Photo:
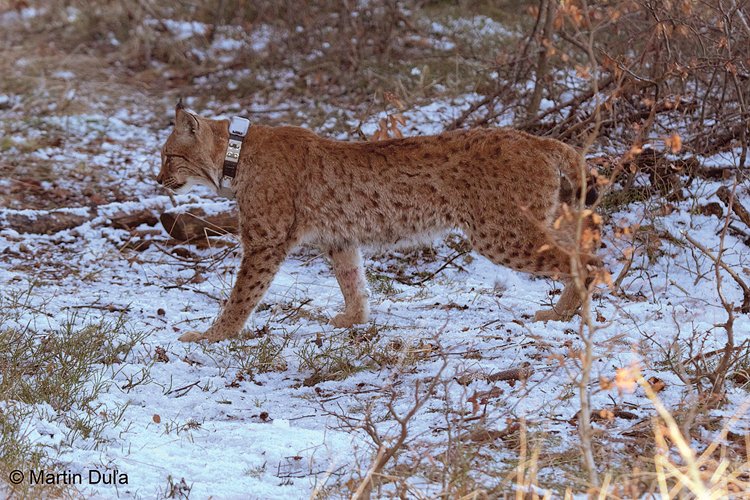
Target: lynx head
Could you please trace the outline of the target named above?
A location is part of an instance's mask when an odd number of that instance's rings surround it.
[[[161,170],[156,179],[159,184],[175,192],[184,193],[193,185],[206,185],[218,191],[228,134],[226,120],[212,120],[200,117],[187,111],[180,100],[176,106],[174,128],[161,150]]]

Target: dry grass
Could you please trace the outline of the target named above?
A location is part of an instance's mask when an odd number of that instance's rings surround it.
[[[445,128],[489,124],[509,112],[528,130],[580,140],[591,124],[587,82],[560,80],[560,71],[579,64],[579,75],[589,70],[577,36],[591,28],[584,23],[574,26],[575,12],[567,11],[559,32],[561,50],[551,55],[543,96],[561,111],[546,117],[527,115],[542,40],[533,13],[539,1],[377,2],[324,2],[214,0],[206,2],[55,0],[29,4],[46,9],[41,23],[14,23],[2,35],[0,92],[17,98],[0,126],[0,163],[11,179],[26,175],[40,181],[55,178],[53,167],[29,154],[66,137],[64,131],[50,129],[44,136],[21,141],[14,138],[35,127],[44,113],[64,115],[147,104],[161,108],[179,94],[195,97],[194,106],[217,112],[266,107],[278,113],[259,112],[254,118],[272,123],[306,124],[356,137],[350,122],[390,108],[384,92],[392,92],[407,108],[471,92],[480,94],[476,108]],[[560,441],[535,424],[508,416],[506,421],[483,419],[460,412],[470,394],[458,402],[445,396],[462,374],[453,374],[429,392],[446,416],[445,439],[412,439],[409,419],[401,428],[413,449],[390,449],[390,436],[374,434],[381,441],[372,454],[394,451],[374,474],[384,494],[419,496],[419,484],[440,485],[435,494],[447,498],[563,497],[588,491],[592,496],[624,498],[661,494],[668,498],[717,497],[747,488],[747,438],[726,430],[701,450],[690,450],[691,432],[716,431],[708,402],[696,414],[680,408],[665,410],[655,394],[648,394],[658,413],[627,436],[610,436],[607,417],[594,421],[595,460],[603,469],[598,488],[591,484],[581,464],[578,448],[560,449]],[[66,420],[66,408],[91,404],[97,394],[86,385],[103,366],[125,356],[130,342],[112,343],[107,340],[121,333],[122,324],[98,324],[82,329],[70,327],[52,336],[0,325],[0,394],[7,403],[0,412],[0,469],[36,466],[50,460],[45,451],[31,445],[18,423],[28,417],[22,405],[46,401]],[[207,349],[208,355],[226,358],[225,366],[243,377],[288,369],[285,355],[291,354],[306,376],[305,385],[341,380],[365,370],[400,373],[440,356],[440,349],[431,343],[381,339],[379,327],[351,331],[349,337],[321,337],[293,346],[285,332],[231,341],[226,351]],[[606,89],[613,103],[604,119],[605,134],[596,138],[624,152],[648,135],[627,125],[642,122],[658,139],[668,135],[670,124],[694,120],[700,110],[689,106],[684,112],[657,107],[687,92],[686,82],[666,79],[647,86],[667,42],[651,24],[651,38],[662,52],[641,47],[651,64],[640,78],[632,72],[643,69],[617,57],[644,13],[626,10],[615,30],[603,17],[596,18],[599,39],[614,62],[601,59],[620,80]],[[401,255],[402,263],[368,275],[372,290],[385,297],[394,294],[396,279],[435,279],[434,271],[443,263],[424,251]],[[646,221],[631,237],[639,258],[629,275],[648,274],[649,266],[666,252],[652,221]],[[600,205],[608,212],[656,197],[654,205],[661,205],[659,189],[625,189],[610,192]],[[483,16],[517,32],[496,34],[456,19]],[[368,470],[364,466],[356,482],[333,485],[322,492],[353,494],[366,482]],[[169,19],[205,22],[195,34],[182,37]],[[732,70],[716,67],[730,96],[747,96],[747,89],[733,87]],[[666,349],[673,370],[698,354]],[[95,436],[101,422],[68,422],[75,432]],[[693,48],[685,36],[670,48],[687,62]],[[730,369],[747,384],[747,350]],[[732,109],[732,124],[746,112],[728,98],[719,109]],[[658,108],[669,118],[665,123],[643,122]],[[237,50],[222,51],[221,40],[237,40]],[[727,39],[745,40],[740,23]],[[44,368],[65,362],[66,376]],[[696,14],[682,14],[686,26],[695,26]],[[703,73],[692,73],[688,79],[704,85]],[[560,399],[572,397],[572,386],[561,388]],[[613,138],[616,125],[628,132]],[[635,371],[630,378],[647,389]],[[614,181],[628,187],[628,175]],[[175,493],[181,486],[170,483],[168,490]],[[740,64],[737,78],[747,76]],[[266,33],[268,42],[254,45]],[[560,486],[561,474],[570,488]],[[394,396],[385,390],[379,398]]]
[[[0,402],[0,473],[4,480],[12,470],[28,471],[57,466],[58,455],[80,438],[90,440],[98,446],[102,445],[101,434],[107,428],[118,423],[126,407],[109,407],[97,402],[99,395],[107,391],[116,365],[126,361],[134,346],[145,336],[128,330],[120,318],[103,319],[87,322],[85,317],[71,314],[58,330],[47,332],[37,331],[19,320],[31,310],[42,316],[48,314],[32,301],[33,287],[24,293],[0,296]],[[30,442],[28,422],[40,419],[56,423],[67,433],[56,437],[58,444],[54,447]],[[36,497],[42,494],[65,497],[75,494],[75,490],[59,485],[51,488],[31,485],[25,482],[4,492],[23,497]]]

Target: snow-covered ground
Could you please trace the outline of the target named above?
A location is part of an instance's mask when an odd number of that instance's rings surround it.
[[[169,131],[163,114],[133,108],[125,112],[41,118],[37,131],[47,125],[65,130],[66,142],[37,151],[38,158],[50,161],[59,180],[41,188],[79,190],[94,182],[101,201],[98,217],[76,228],[49,235],[26,234],[0,228],[0,286],[6,298],[35,286],[14,325],[28,325],[40,333],[55,332],[77,307],[79,324],[121,315],[130,330],[143,338],[124,360],[101,369],[110,383],[95,404],[99,415],[123,411],[121,420],[108,422],[98,440],[77,437],[70,442],[64,416],[43,404],[24,423],[31,440],[51,454],[63,470],[86,474],[89,469],[114,469],[128,476],[128,485],[78,486],[85,495],[153,498],[184,482],[192,498],[306,498],[314,491],[362,477],[377,450],[359,426],[368,406],[381,433],[395,436],[394,420],[385,413],[392,392],[397,413],[407,413],[414,400],[415,381],[428,382],[445,361],[444,382],[410,424],[409,444],[398,461],[434,460],[447,447],[449,433],[468,432],[476,422],[498,432],[522,418],[543,439],[545,452],[565,452],[578,447],[574,417],[579,408],[573,386],[579,322],[539,324],[529,321],[534,312],[548,302],[556,284],[501,268],[474,254],[460,256],[421,285],[405,285],[438,270],[460,250],[461,235],[453,235],[427,249],[372,255],[367,260],[372,312],[372,323],[351,331],[331,328],[326,321],[342,306],[342,297],[324,257],[314,248],[300,248],[285,263],[258,311],[248,320],[249,338],[212,345],[182,344],[176,340],[182,331],[207,328],[230,290],[240,250],[221,245],[208,249],[171,244],[161,227],[142,226],[131,232],[110,227],[107,219],[122,209],[200,203],[208,207],[224,201],[197,195],[168,197],[154,184],[160,146]],[[681,241],[687,233],[716,254],[723,219],[699,214],[692,203],[714,201],[718,182],[693,183],[691,198],[660,214],[647,204],[633,204],[610,219],[602,253],[614,277],[620,273],[628,236],[615,237],[614,226],[654,224],[650,241],[637,244],[636,257],[618,297],[602,289],[592,305],[597,322],[594,380],[615,378],[616,370],[638,362],[647,377],[659,377],[667,386],[659,395],[672,410],[694,403],[693,396],[666,363],[692,338],[704,353],[723,347],[726,313],[720,305],[711,261],[699,252],[676,244],[667,234]],[[623,392],[594,386],[591,406],[597,410],[617,407],[637,416],[634,421],[620,418],[595,424],[613,454],[627,441],[622,433],[648,422],[655,410],[641,391]],[[407,112],[407,134],[432,132],[459,114],[476,95]],[[724,240],[724,262],[749,280],[750,251],[731,234]],[[528,364],[534,371],[526,383],[490,382],[489,375]],[[485,450],[495,469],[512,471],[516,451],[493,445]],[[748,398],[746,389],[730,382],[729,403],[717,416],[729,416]],[[440,481],[415,472],[410,482],[428,497],[440,491]],[[733,326],[737,346],[750,336],[749,315],[737,313]],[[724,298],[739,305],[743,296],[731,278],[722,273]],[[551,468],[541,473],[566,485],[565,470]],[[127,248],[133,238],[152,242],[144,251]],[[694,446],[700,450],[715,434],[696,436]],[[0,222],[14,211],[0,208]],[[747,186],[740,185],[737,192],[747,200]],[[733,427],[746,429],[744,415]],[[374,128],[378,115],[363,126]],[[123,200],[112,201],[114,188]]]

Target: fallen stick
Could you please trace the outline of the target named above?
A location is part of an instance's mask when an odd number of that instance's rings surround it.
[[[145,209],[134,213],[128,213],[111,217],[111,221],[110,225],[115,228],[120,229],[130,230],[135,228],[142,224],[145,224],[149,226],[155,226],[159,220],[153,210]]]
[[[37,211],[25,213],[21,212],[9,213],[4,214],[0,220],[0,228],[10,228],[20,233],[51,234],[68,229],[71,229],[91,220],[97,215],[95,210],[90,209],[85,211],[80,211],[58,210],[43,212]]]
[[[196,207],[187,212],[165,212],[161,214],[160,220],[166,231],[175,239],[181,241],[189,241],[205,239],[211,236],[218,236],[232,233],[236,234],[238,230],[238,218],[235,212],[225,212],[208,215],[201,207]]]
[[[734,196],[733,194],[727,186],[721,186],[717,192],[717,197],[729,208],[731,208],[738,217],[746,226],[750,227],[750,213],[740,202],[737,196]]]
[[[17,211],[9,210],[5,212],[0,211],[0,229],[9,228],[21,233],[28,234],[28,233],[49,235],[65,230],[77,227],[98,217],[106,205],[97,207],[69,209],[61,209],[46,211],[35,211],[25,210]],[[155,225],[158,221],[156,214],[161,207],[148,208],[140,208],[133,212],[122,211],[109,216],[109,221],[103,224],[120,229],[130,230],[142,224]]]
[[[487,377],[487,382],[508,381],[527,380],[534,372],[533,366],[523,366],[521,367],[505,370],[492,374]]]

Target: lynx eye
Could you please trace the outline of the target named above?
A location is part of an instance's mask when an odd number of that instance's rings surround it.
[[[167,162],[171,162],[173,158],[178,158],[183,160],[187,162],[188,160],[185,156],[177,154],[166,154],[164,155]]]

